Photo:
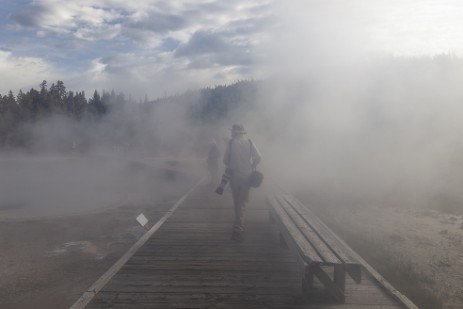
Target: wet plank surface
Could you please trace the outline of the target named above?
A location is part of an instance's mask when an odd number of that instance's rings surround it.
[[[362,274],[362,284],[357,284],[349,277],[346,283],[346,304],[331,304],[320,284],[305,300],[300,296],[301,278],[297,262],[288,249],[281,246],[277,229],[268,220],[268,207],[262,192],[256,191],[251,193],[251,202],[247,213],[245,242],[236,244],[230,240],[233,214],[231,193],[227,192],[222,196],[217,196],[209,186],[203,186],[196,189],[164,224],[128,261],[91,301],[86,308],[273,308],[391,308],[402,308],[378,286],[366,272]]]

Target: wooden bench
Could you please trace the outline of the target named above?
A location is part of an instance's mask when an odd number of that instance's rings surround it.
[[[345,302],[345,285],[346,273],[350,275],[356,283],[361,283],[361,268],[360,264],[352,260],[343,250],[343,245],[335,234],[306,207],[293,197],[289,195],[272,196],[267,200],[270,204],[270,217],[271,221],[277,224],[283,241],[295,254],[302,270],[302,289],[303,295],[310,291],[313,287],[314,276],[316,276],[336,301]]]

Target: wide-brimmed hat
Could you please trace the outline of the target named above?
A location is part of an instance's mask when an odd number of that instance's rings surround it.
[[[234,124],[231,129],[232,133],[239,134],[246,134],[246,132],[243,125],[238,124]]]

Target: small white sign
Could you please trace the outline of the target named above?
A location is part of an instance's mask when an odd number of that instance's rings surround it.
[[[141,213],[136,219],[141,226],[146,227],[144,226],[148,223],[148,219],[145,217],[143,213]]]

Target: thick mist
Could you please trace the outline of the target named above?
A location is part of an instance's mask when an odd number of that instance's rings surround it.
[[[243,123],[249,136],[261,150],[263,157],[261,166],[267,179],[273,179],[293,192],[304,192],[316,202],[325,202],[333,207],[359,203],[401,206],[424,206],[460,213],[462,197],[459,189],[461,182],[462,146],[458,136],[462,128],[460,103],[463,99],[460,83],[463,79],[463,60],[444,55],[435,57],[415,57],[373,56],[353,62],[347,61],[341,65],[321,67],[291,74],[285,72],[255,84],[257,95],[242,96],[242,103],[230,108],[223,118],[201,120],[194,112],[201,103],[197,92],[189,92],[182,96],[141,104],[130,104],[94,122],[76,122],[57,116],[36,123],[30,130],[33,134],[33,143],[26,154],[19,155],[13,150],[6,151],[10,159],[28,158],[40,162],[62,155],[56,166],[47,162],[57,171],[55,185],[48,185],[50,197],[64,197],[57,202],[78,209],[92,201],[77,199],[78,192],[86,186],[100,189],[94,190],[95,204],[109,204],[118,202],[126,187],[139,194],[141,200],[151,193],[150,186],[161,187],[149,177],[149,172],[124,175],[124,167],[134,161],[149,163],[157,168],[163,166],[163,162],[191,162],[198,174],[206,171],[205,158],[210,140],[216,140],[223,153],[232,123]],[[29,187],[25,196],[36,190],[40,192],[40,183],[32,180],[47,178],[47,167],[33,167],[25,160],[21,168],[3,169],[2,180],[5,184],[2,196],[3,205],[25,204],[17,199],[21,188]],[[88,167],[79,168],[74,158],[85,159],[90,158]],[[109,202],[99,201],[112,195]],[[30,176],[19,176],[27,170]],[[94,164],[95,159],[106,163]]]
[[[194,91],[141,104],[132,102],[112,111],[102,119],[75,121],[56,115],[21,128],[24,132],[32,135],[31,144],[21,151],[21,156],[38,157],[62,155],[68,157],[114,158],[121,160],[194,162],[197,171],[205,172],[205,158],[210,140],[216,140],[223,153],[232,123],[243,123],[249,136],[261,150],[263,157],[261,166],[267,178],[273,178],[290,190],[307,193],[315,200],[322,200],[331,205],[366,203],[397,206],[418,205],[462,212],[462,148],[459,136],[462,129],[463,75],[463,60],[455,56],[395,55],[379,52],[381,35],[389,37],[388,29],[379,27],[390,17],[386,14],[402,7],[396,2],[371,3],[360,0],[351,2],[314,0],[305,2],[289,1],[278,8],[277,24],[270,45],[263,47],[267,55],[258,63],[268,76],[257,83],[257,95],[241,94],[241,104],[231,105],[215,118],[203,118],[200,91]],[[85,179],[95,179],[100,183],[121,179],[120,187],[130,186],[121,175],[118,163],[109,168],[106,180],[98,180],[99,174],[82,175],[82,186],[87,185]],[[42,179],[46,173],[45,168],[31,169],[32,178]],[[219,96],[210,110],[215,112],[227,98]],[[7,149],[3,152],[11,159],[19,155],[16,149]],[[13,189],[2,190],[2,199],[11,203],[9,196]],[[9,189],[11,176],[3,172],[1,178]],[[74,172],[63,170],[62,179],[72,179]],[[107,194],[118,189],[117,184]],[[29,186],[33,192],[35,184]],[[69,185],[78,187],[77,182]]]
[[[441,59],[380,59],[370,63],[368,70],[354,74],[342,73],[334,74],[331,78],[306,80],[274,80],[272,85],[263,91],[260,110],[248,118],[257,138],[261,140],[264,161],[281,182],[292,182],[298,187],[331,197],[373,198],[377,201],[392,203],[399,201],[410,203],[433,203],[432,199],[444,196],[448,199],[460,200],[461,143],[458,138],[458,133],[461,129],[461,106],[462,94],[456,80],[462,80],[462,63],[459,59]],[[453,64],[445,66],[445,61]]]
[[[14,133],[21,137],[26,141],[23,147],[3,147],[0,157],[0,218],[22,218],[60,216],[97,211],[102,209],[126,206],[155,205],[157,201],[174,199],[201,175],[201,166],[198,174],[197,156],[193,147],[197,134],[194,127],[188,125],[186,115],[188,105],[178,103],[170,105],[160,102],[156,104],[145,105],[136,103],[129,103],[113,110],[99,119],[82,119],[78,121],[63,115],[53,115],[39,119],[33,123],[26,123]]]
[[[275,178],[292,189],[311,194],[314,199],[322,198],[334,206],[349,203],[391,204],[396,206],[421,205],[462,212],[462,145],[458,136],[462,129],[463,71],[463,60],[453,55],[427,56],[396,56],[377,52],[378,33],[374,22],[384,21],[385,13],[365,1],[357,1],[347,4],[340,1],[311,1],[304,3],[291,1],[281,9],[281,33],[276,33],[268,65],[273,77],[261,91],[258,107],[246,118],[261,146],[266,167]],[[400,8],[397,3],[383,4],[391,14],[393,8]]]
[[[93,156],[84,155],[76,156],[56,155],[43,155],[7,157],[0,158],[0,185],[2,194],[0,196],[0,218],[38,218],[61,217],[77,214],[101,211],[107,209],[125,207],[155,206],[159,201],[175,199],[181,190],[185,190],[192,181],[192,176],[167,165],[160,160],[142,160],[138,158],[132,159],[107,155]]]

